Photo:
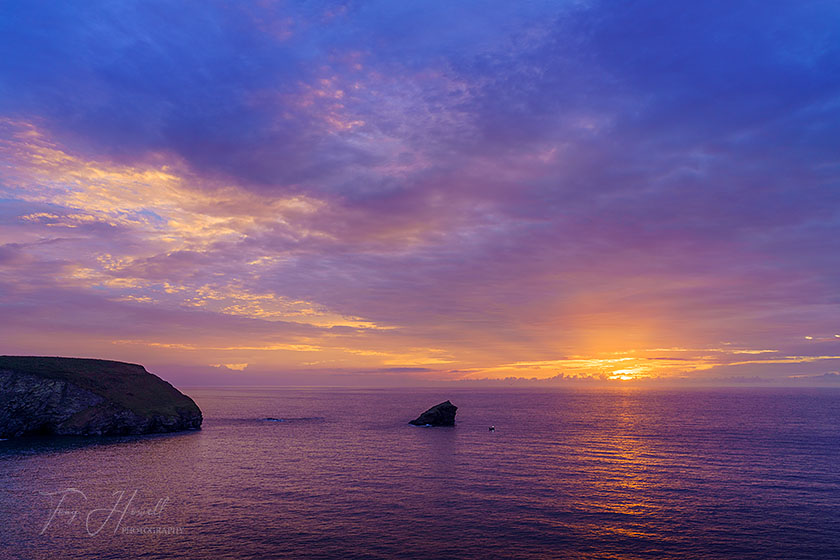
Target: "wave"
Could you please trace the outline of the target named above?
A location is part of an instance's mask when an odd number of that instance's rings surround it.
[[[322,422],[327,419],[324,417],[287,417],[283,418],[269,417],[265,417],[258,420],[265,422],[281,422],[285,423],[308,422]]]

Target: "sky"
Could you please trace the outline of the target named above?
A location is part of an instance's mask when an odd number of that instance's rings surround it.
[[[658,382],[838,382],[840,373],[840,7],[835,1],[399,1],[95,1],[70,3],[24,0],[0,3],[0,353],[95,357],[136,362],[178,384],[314,384],[403,385],[507,379],[512,383]]]

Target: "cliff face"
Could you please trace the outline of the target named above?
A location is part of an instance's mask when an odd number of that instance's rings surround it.
[[[82,435],[117,435],[157,433],[199,429],[202,421],[201,411],[193,401],[169,384],[138,365],[112,361],[68,358],[0,356],[0,439],[32,434]]]

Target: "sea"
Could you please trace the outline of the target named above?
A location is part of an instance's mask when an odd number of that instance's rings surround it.
[[[31,438],[0,441],[0,559],[80,559],[532,559],[563,558],[819,559],[840,558],[840,390],[759,388],[683,389],[451,389],[185,388],[205,413],[201,431],[164,435],[103,438]],[[406,422],[445,399],[459,407],[455,427],[414,427]]]

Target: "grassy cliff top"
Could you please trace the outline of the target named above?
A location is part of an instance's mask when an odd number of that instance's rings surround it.
[[[16,356],[0,356],[0,371],[5,370],[39,376],[44,378],[65,381],[97,394],[115,403],[142,415],[157,414],[171,415],[179,408],[198,408],[192,400],[184,395],[167,382],[148,372],[140,365],[107,360],[54,357]]]

